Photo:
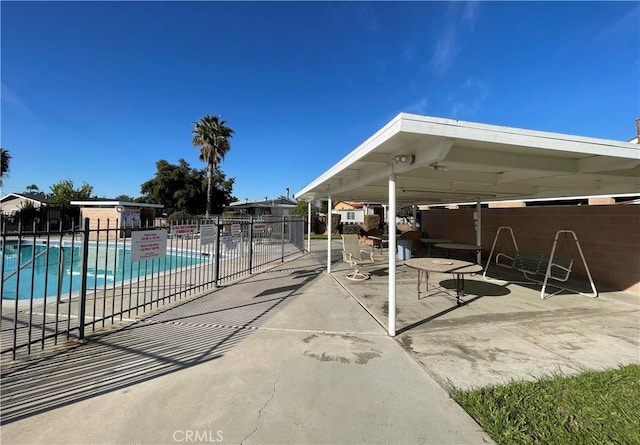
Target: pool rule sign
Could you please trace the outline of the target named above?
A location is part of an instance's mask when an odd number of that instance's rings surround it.
[[[166,255],[167,243],[167,232],[164,230],[151,230],[135,231],[131,233],[131,259],[133,262],[164,257]]]

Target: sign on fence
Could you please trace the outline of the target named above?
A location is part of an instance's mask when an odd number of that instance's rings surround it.
[[[214,224],[201,225],[201,230],[200,237],[201,245],[213,244],[215,241],[216,230],[217,226]]]
[[[161,230],[154,230],[134,231],[131,235],[131,261],[133,262],[164,257],[166,255],[167,243],[167,231],[163,229]]]
[[[182,224],[180,225],[173,225],[171,228],[171,233],[174,235],[184,235],[197,233],[198,229],[198,224]]]
[[[236,248],[236,243],[233,238],[232,234],[229,232],[224,232],[219,236],[221,236],[221,240],[223,247],[224,245],[227,250],[232,250]]]

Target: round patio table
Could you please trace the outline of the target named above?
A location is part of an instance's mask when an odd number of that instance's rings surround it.
[[[483,246],[476,245],[472,244],[456,243],[438,243],[433,246],[443,249],[447,252],[447,256],[450,256],[450,251],[453,250],[462,251],[466,251],[470,254],[479,251],[483,250]]]
[[[482,266],[478,264],[461,260],[438,258],[413,258],[405,261],[404,264],[409,267],[418,270],[418,282],[417,286],[418,294],[418,299],[420,299],[420,288],[422,275],[425,277],[426,291],[428,291],[428,281],[430,272],[451,273],[454,279],[456,295],[455,296],[457,305],[461,305],[465,302],[460,298],[465,295],[464,290],[464,275],[478,273],[484,270]]]
[[[428,238],[421,238],[421,243],[426,244],[428,250],[427,255],[430,256],[430,252],[431,246],[432,244],[445,243],[453,243],[453,241],[448,239]]]

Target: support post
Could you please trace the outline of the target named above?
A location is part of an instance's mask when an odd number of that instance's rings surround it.
[[[332,200],[330,195],[328,196],[327,213],[327,231],[328,235],[327,240],[327,273],[330,274],[331,272],[332,239],[331,237],[332,233]]]
[[[478,197],[476,200],[476,219],[475,223],[476,229],[476,245],[481,246],[482,244],[482,238],[481,233],[482,235],[481,212],[481,203]],[[481,256],[482,252],[479,250],[477,253],[477,264],[481,264]]]
[[[415,203],[413,203],[412,206],[412,214],[413,218],[412,223],[412,227],[414,230],[417,229],[416,223],[417,215],[417,207]]]
[[[389,266],[388,283],[388,335],[392,337],[396,336],[396,253],[397,249],[396,230],[396,179],[394,174],[389,174],[388,191],[389,208],[388,213],[388,234],[389,238],[388,259]]]
[[[311,252],[311,241],[312,221],[312,208],[311,201],[308,201],[308,219],[307,226],[308,230],[307,243],[307,252]]]

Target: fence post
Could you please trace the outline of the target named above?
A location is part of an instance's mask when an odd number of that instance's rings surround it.
[[[248,266],[249,272],[250,275],[252,273],[253,257],[253,232],[254,234],[253,227],[253,216],[250,216],[249,225],[249,241],[248,245],[249,251],[248,250],[249,264]]]
[[[281,261],[283,261],[285,256],[285,240],[286,220],[286,216],[282,216],[282,223],[281,232],[282,232],[281,236],[282,240],[281,245]]]
[[[85,336],[85,324],[86,302],[86,296],[87,292],[86,288],[87,282],[88,260],[89,236],[89,218],[84,218],[82,231],[83,233],[82,256],[81,276],[79,306],[79,313],[78,317],[79,321],[79,339],[83,340]]]
[[[221,250],[220,241],[221,235],[220,216],[217,216],[215,225],[216,227],[214,245],[215,249],[214,260],[214,277],[213,281],[214,289],[218,287],[219,272],[220,266],[220,254]]]

